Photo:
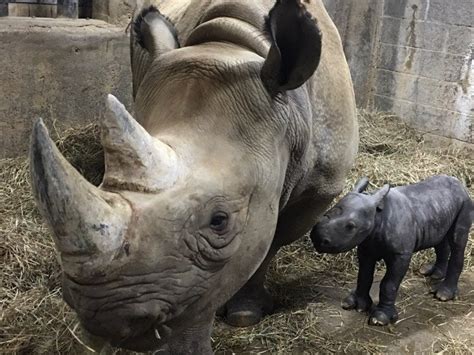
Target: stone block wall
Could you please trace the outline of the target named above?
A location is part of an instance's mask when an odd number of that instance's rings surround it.
[[[473,136],[474,122],[474,68],[473,64],[474,50],[474,5],[472,0],[454,0],[447,2],[443,0],[385,0],[381,23],[379,52],[376,61],[377,68],[374,101],[375,105],[379,108],[397,113],[415,127],[423,131],[474,144]]]
[[[353,77],[358,105],[392,111],[415,127],[433,137],[442,136],[473,146],[474,106],[474,66],[473,62],[474,38],[474,11],[471,0],[323,0],[339,29]],[[58,121],[58,128],[83,124],[97,119],[104,111],[103,97],[108,92],[116,93],[129,107],[131,101],[128,39],[124,30],[134,9],[150,2],[150,0],[101,0],[92,2],[93,17],[102,19],[117,26],[94,20],[80,20],[74,21],[0,17],[0,52],[8,54],[0,56],[2,79],[0,83],[0,129],[2,136],[0,143],[0,157],[13,156],[26,152],[32,120],[37,116]],[[5,15],[9,0],[0,0],[0,16]]]
[[[96,20],[41,19],[2,17],[0,21],[0,92],[0,158],[13,157],[23,154],[27,151],[33,121],[38,117],[42,117],[49,127],[59,130],[66,128],[81,126],[98,120],[105,112],[105,100],[108,93],[116,95],[127,107],[131,108],[131,75],[129,53],[129,39],[122,28]]]
[[[473,134],[474,126],[474,8],[472,0],[385,0],[376,1],[363,0],[325,0],[328,10],[339,29],[353,77],[358,102],[361,107],[372,106],[382,110],[394,112],[420,131],[472,144],[474,140]]]
[[[374,82],[374,54],[377,51],[379,22],[382,12],[381,0],[358,0],[354,1],[342,0],[323,0],[327,10],[331,16],[339,31],[348,63],[351,69],[353,83],[356,90],[356,98],[358,106],[364,107],[368,105],[373,96]]]

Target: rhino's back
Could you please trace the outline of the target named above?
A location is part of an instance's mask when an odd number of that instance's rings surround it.
[[[312,0],[304,4],[316,19],[323,35],[323,48],[320,64],[315,74],[306,84],[309,102],[313,112],[309,125],[312,130],[306,156],[300,166],[290,167],[294,172],[294,178],[289,177],[286,189],[292,191],[292,199],[297,198],[310,190],[317,195],[334,195],[340,193],[346,176],[354,161],[358,144],[358,130],[354,95],[350,73],[343,50],[339,34],[323,5],[321,0]],[[236,18],[252,25],[268,49],[270,44],[263,32],[265,19],[276,0],[162,0],[157,3],[159,8],[175,24],[181,44],[185,44],[196,28],[206,17],[225,17]],[[298,136],[298,128],[289,131]]]
[[[469,203],[471,199],[464,185],[456,178],[445,175],[436,175],[428,178],[420,182],[413,184],[394,188],[398,191],[409,201],[411,209],[416,213],[416,217],[421,224],[439,223],[443,225],[449,224],[454,221],[458,213],[465,203]]]

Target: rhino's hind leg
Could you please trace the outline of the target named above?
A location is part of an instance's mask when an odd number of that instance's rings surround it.
[[[447,301],[455,298],[457,291],[458,281],[463,268],[464,258],[464,253],[467,243],[472,220],[471,214],[472,210],[470,203],[466,203],[461,210],[456,220],[454,227],[448,236],[448,240],[451,252],[444,281],[440,284],[435,293],[436,298],[441,301]]]
[[[450,252],[450,247],[448,237],[445,237],[441,243],[435,247],[436,259],[435,264],[426,264],[421,267],[419,271],[423,276],[431,277],[434,280],[440,280],[445,278]]]

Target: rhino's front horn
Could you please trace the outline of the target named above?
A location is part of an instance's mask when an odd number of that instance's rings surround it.
[[[135,120],[114,95],[108,95],[107,102],[109,111],[102,123],[102,142],[105,152],[105,172],[102,186],[148,192],[156,192],[170,186],[176,181],[178,172],[176,154],[170,147],[152,136]]]
[[[47,130],[42,120],[38,119],[35,123],[33,129],[30,156],[31,182],[34,194],[41,212],[48,222],[53,234],[57,248],[61,254],[65,271],[73,275],[78,273],[77,267],[66,261],[73,259],[77,262],[90,260],[94,256],[100,256],[106,254],[112,254],[122,245],[130,215],[130,208],[119,195],[99,190],[83,178],[67,161],[61,154],[50,138]]]

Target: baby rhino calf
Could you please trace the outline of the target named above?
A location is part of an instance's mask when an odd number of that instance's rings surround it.
[[[362,178],[356,185],[353,191],[349,193],[324,215],[311,232],[311,239],[317,251],[325,253],[339,253],[348,251],[357,246],[359,269],[356,289],[343,302],[343,308],[361,311],[371,311],[368,324],[377,325],[386,325],[397,320],[398,316],[395,306],[396,295],[400,284],[409,267],[410,260],[414,252],[433,247],[436,253],[436,262],[425,269],[423,274],[442,280],[434,295],[441,301],[452,300],[455,296],[459,277],[463,267],[464,253],[474,213],[473,202],[463,185],[455,178],[443,175],[431,177],[417,184],[393,188],[387,185],[370,196],[363,193],[369,182],[367,178]],[[379,304],[372,309],[372,301],[369,293],[372,283],[376,262],[382,259],[386,262],[387,270],[380,286]]]

